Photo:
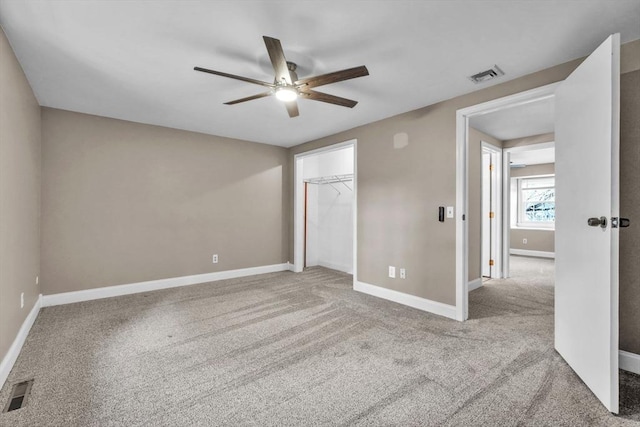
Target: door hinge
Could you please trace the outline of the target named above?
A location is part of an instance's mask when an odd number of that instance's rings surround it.
[[[492,219],[495,217],[495,213],[493,212],[489,212],[489,218]]]
[[[489,170],[492,171],[494,170],[494,165],[492,164],[489,165]]]
[[[494,266],[494,260],[490,259],[492,260],[489,260],[489,264],[490,266]]]

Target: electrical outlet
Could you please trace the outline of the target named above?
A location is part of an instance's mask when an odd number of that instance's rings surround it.
[[[212,258],[212,262],[215,264],[216,263],[218,263],[218,254],[213,254]]]
[[[394,278],[396,277],[396,273],[395,268],[394,266],[389,266],[389,276],[390,278]]]
[[[406,279],[406,270],[405,268],[401,268],[400,271],[400,278],[402,279]]]
[[[525,238],[523,238],[523,244],[527,245],[525,244],[527,244],[527,239]]]
[[[20,298],[20,303],[21,308],[24,308],[24,292],[22,292]]]

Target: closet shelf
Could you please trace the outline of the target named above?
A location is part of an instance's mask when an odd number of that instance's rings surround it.
[[[354,180],[354,174],[344,174],[342,175],[330,175],[321,177],[309,178],[303,181],[310,184],[323,185],[329,185],[333,188],[340,194],[341,194],[339,190],[332,184],[336,184],[340,183],[345,186],[348,190],[353,191],[346,183]]]

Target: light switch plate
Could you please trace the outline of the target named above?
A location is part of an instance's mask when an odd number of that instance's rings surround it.
[[[448,206],[446,209],[446,214],[447,218],[454,218],[454,207],[452,206]]]
[[[394,266],[389,266],[389,277],[391,278],[395,278],[396,276],[396,271]]]

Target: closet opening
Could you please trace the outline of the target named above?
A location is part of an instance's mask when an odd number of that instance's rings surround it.
[[[356,194],[357,190],[356,173],[356,140],[343,143],[296,155],[295,160],[294,263],[294,271],[299,272],[307,268],[320,266],[354,275],[355,281],[356,263]]]

